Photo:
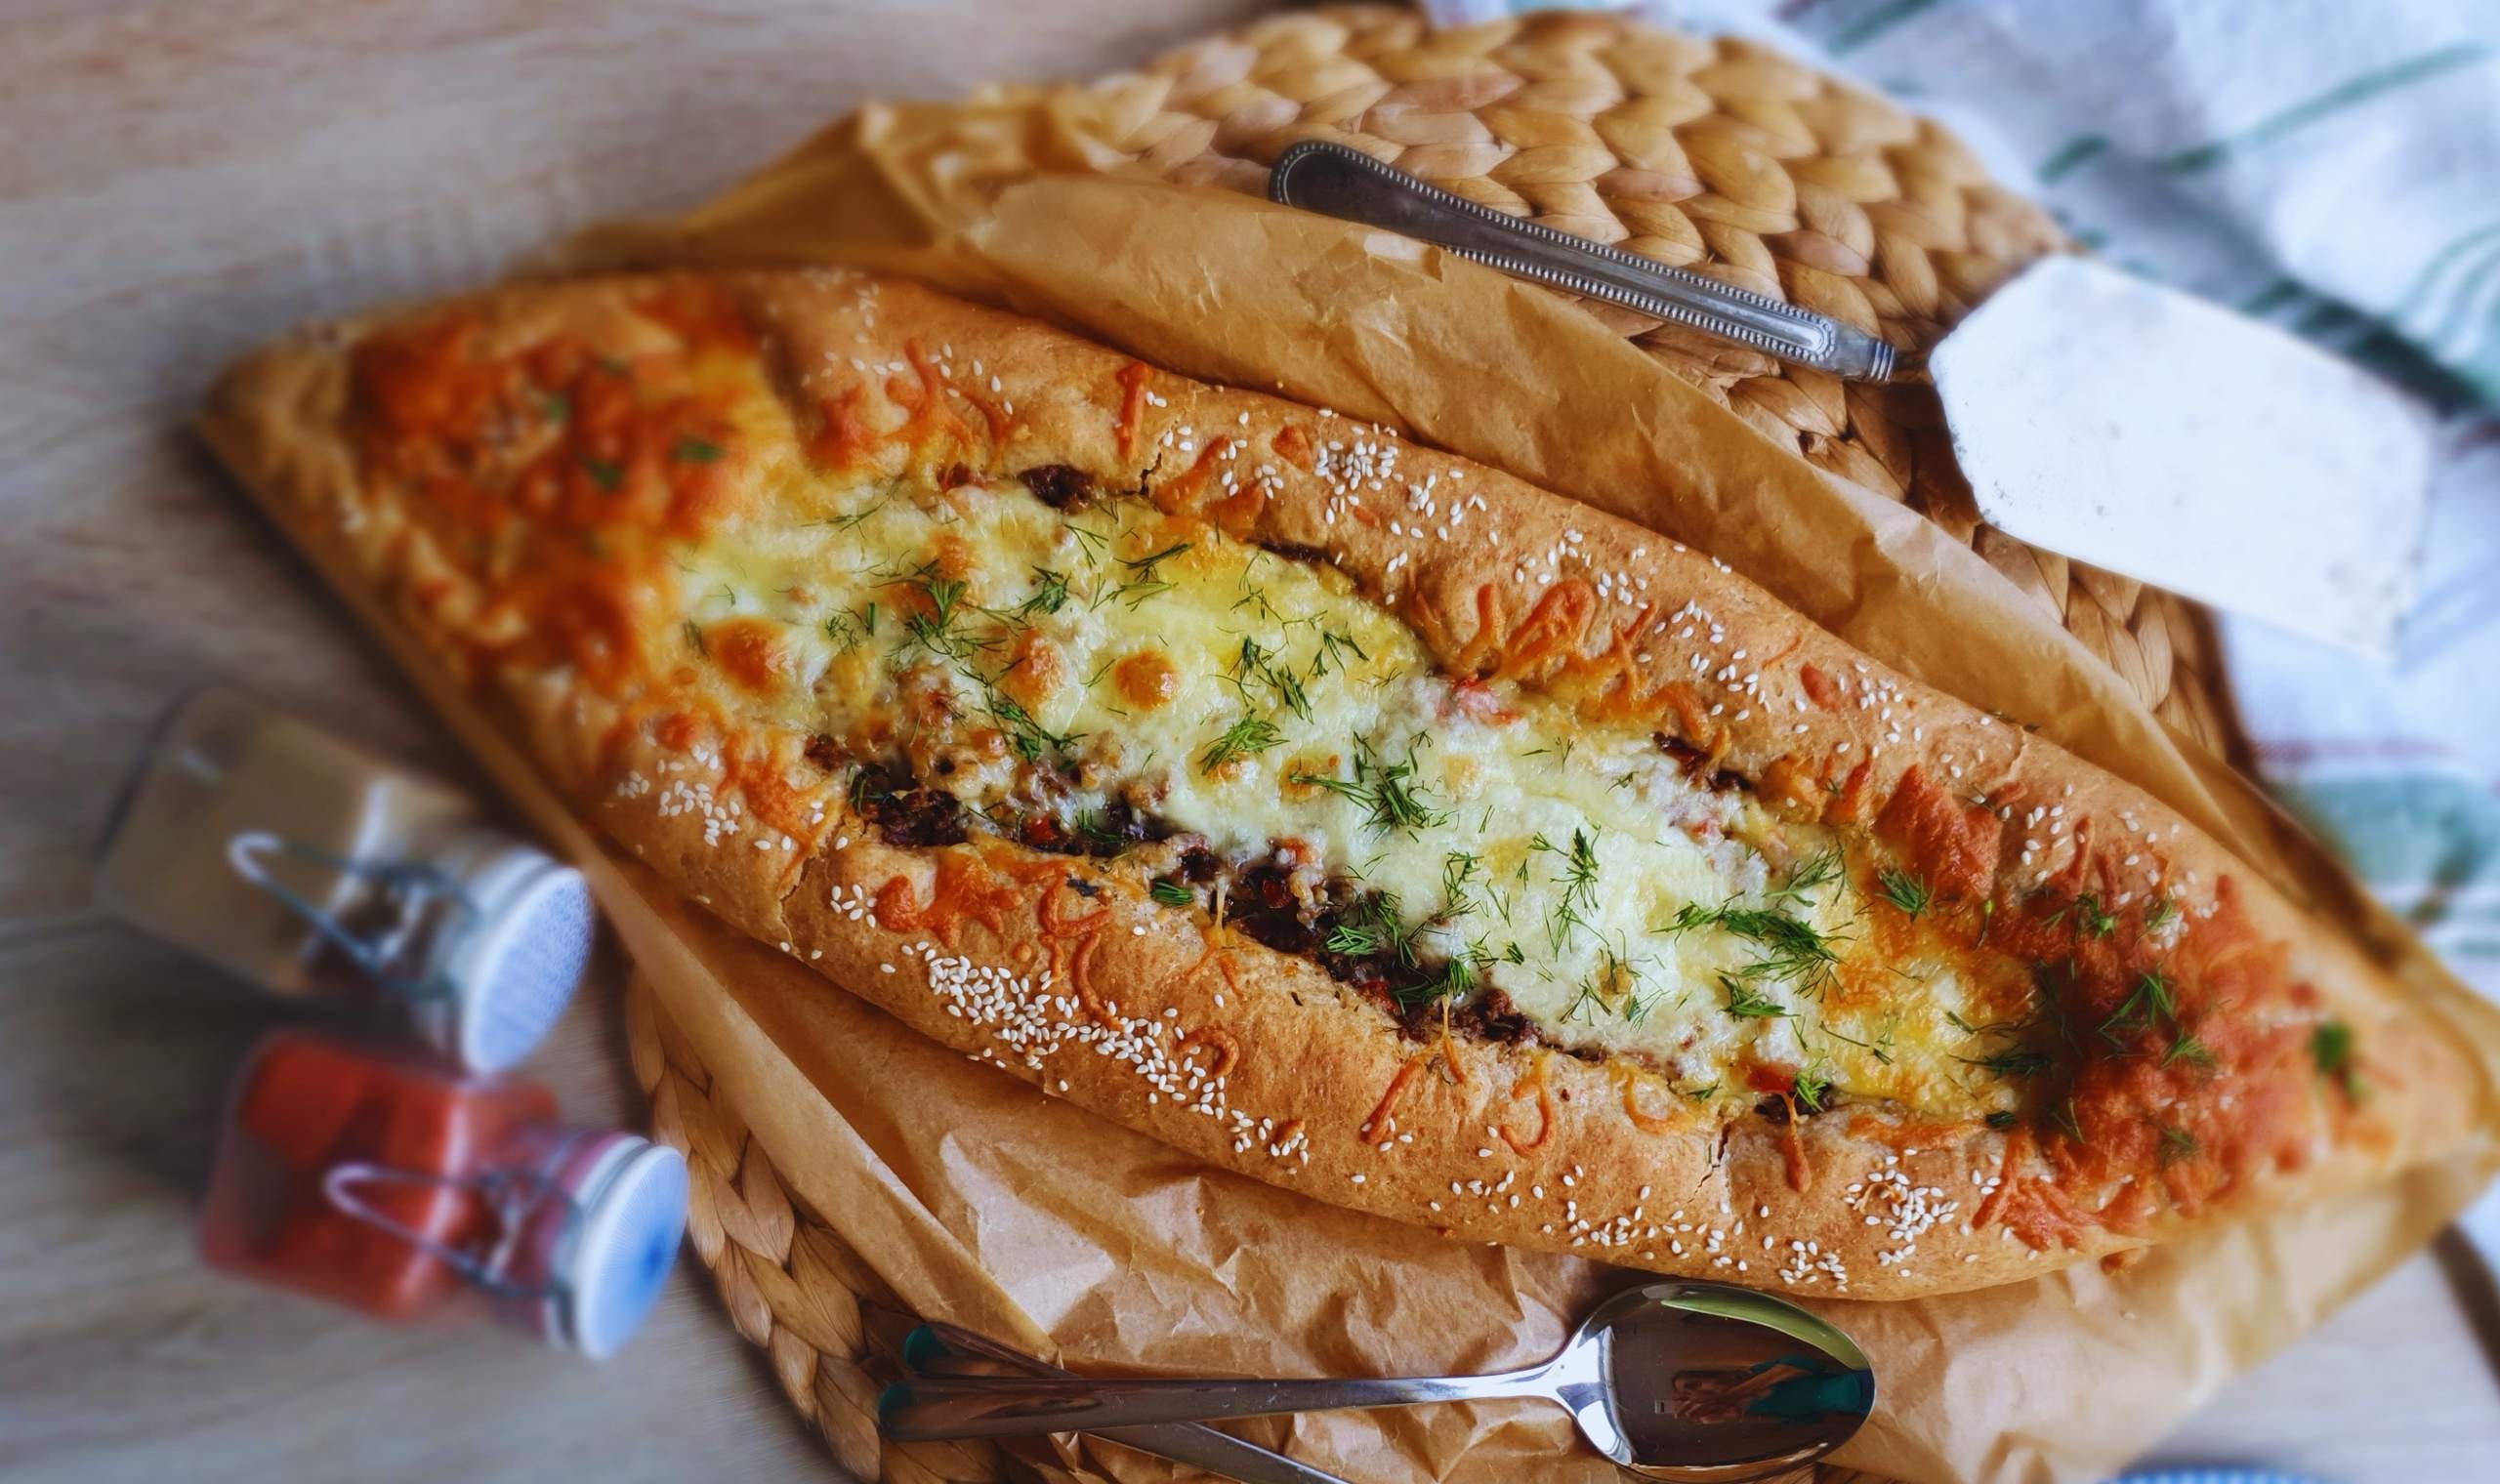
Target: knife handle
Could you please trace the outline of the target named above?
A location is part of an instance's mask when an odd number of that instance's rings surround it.
[[[1676,268],[1496,211],[1440,189],[1343,144],[1312,139],[1287,147],[1271,170],[1270,195],[1277,202],[1423,240],[1504,272],[1692,328],[1851,380],[1884,381],[1896,374],[1896,350],[1882,339],[1834,319],[1696,272]]]

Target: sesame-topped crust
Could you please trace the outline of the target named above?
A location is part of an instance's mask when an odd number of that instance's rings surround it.
[[[1711,557],[1485,469],[1292,402],[1177,378],[1070,336],[896,282],[811,271],[536,284],[299,336],[229,372],[204,420],[210,439],[323,571],[424,648],[598,826],[715,912],[944,1043],[1218,1165],[1462,1238],[1583,1252],[1646,1269],[1887,1298],[1980,1287],[2163,1240],[2224,1216],[2344,1189],[2440,1153],[2466,1134],[2481,1095],[2474,1066],[2369,964],[2157,802],[2024,731],[1896,675],[1807,622]],[[975,521],[1001,501],[1061,497],[1071,484],[1124,499],[1179,548],[1262,550],[1342,587],[1428,661],[1437,694],[1494,694],[1534,725],[1655,737],[1687,775],[1770,843],[1810,836],[1846,845],[1856,957],[1820,1005],[1725,995],[1785,1024],[1836,1026],[1831,996],[1913,1003],[1910,969],[1998,995],[1941,1045],[1937,1020],[1847,1057],[1833,1091],[1748,1042],[1698,1091],[1655,1041],[1620,1051],[1551,1015],[1504,1036],[1396,1008],[1339,960],[1257,941],[1202,890],[1166,899],[1168,852],[1100,859],[994,831],[913,841],[857,787],[881,723],[830,737],[817,726],[844,677],[845,650],[804,686],[799,634],[693,606],[681,573],[728,541],[744,554],[800,551],[798,532],[870,518],[829,492],[879,491]],[[1720,987],[1674,986],[1690,1016],[1718,1015]],[[1899,1080],[1921,1053],[1951,1076]]]

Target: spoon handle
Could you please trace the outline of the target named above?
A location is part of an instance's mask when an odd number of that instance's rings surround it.
[[[1367,1408],[1544,1394],[1533,1371],[1463,1378],[1325,1379],[1277,1381],[986,1377],[980,1378],[912,1378],[889,1386],[879,1401],[880,1427],[891,1438],[915,1441],[1024,1435],[1049,1432],[1095,1431],[1138,1425],[1352,1408]]]
[[[1249,1484],[1349,1484],[1345,1479],[1207,1426],[1186,1422],[1110,1430],[1103,1435],[1149,1454]],[[1062,1377],[1068,1374],[966,1329],[932,1321],[905,1337],[901,1358],[914,1374],[927,1377],[997,1376]]]

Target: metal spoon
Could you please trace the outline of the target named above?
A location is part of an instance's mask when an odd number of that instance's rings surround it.
[[[1562,1404],[1601,1454],[1644,1476],[1691,1484],[1730,1484],[1773,1475],[1822,1456],[1854,1435],[1872,1407],[1875,1381],[1865,1356],[1842,1332],[1796,1305],[1771,1296],[1716,1284],[1669,1281],[1632,1289],[1600,1304],[1557,1355],[1521,1370],[1480,1377],[1319,1380],[915,1379],[891,1385],[880,1399],[880,1428],[897,1440],[925,1440],[1017,1435],[1336,1409],[1537,1396]]]

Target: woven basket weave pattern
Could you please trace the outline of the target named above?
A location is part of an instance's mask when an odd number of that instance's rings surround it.
[[[852,1477],[916,1484],[985,1484],[1004,1477],[1002,1454],[989,1444],[885,1444],[875,1429],[875,1402],[882,1385],[866,1368],[875,1363],[863,1303],[898,1308],[892,1292],[849,1245],[790,1198],[760,1145],[716,1088],[699,1056],[667,1020],[638,976],[626,998],[627,1040],[637,1083],[650,1101],[652,1135],[687,1155],[690,1187],[688,1236],[697,1256],[714,1276],[724,1306],[738,1332],[765,1350],[774,1378],[797,1412],[823,1437],[839,1465]]]
[[[2023,263],[2071,245],[2038,206],[1996,186],[1951,134],[1876,97],[1742,41],[1708,41],[1603,17],[1550,13],[1437,33],[1400,9],[1347,7],[1290,14],[1188,47],[1095,90],[1111,114],[1111,146],[1139,166],[1173,180],[1265,194],[1269,164],[1295,141],[1334,139],[1481,204],[1762,292],[1878,333],[1902,351],[1921,352]],[[1587,309],[1767,435],[1817,466],[1919,510],[1966,542],[2115,670],[2162,719],[2213,747],[2229,744],[2227,715],[2216,702],[2204,616],[2175,596],[2032,549],[1980,525],[1929,385],[1856,385],[1592,300]]]

